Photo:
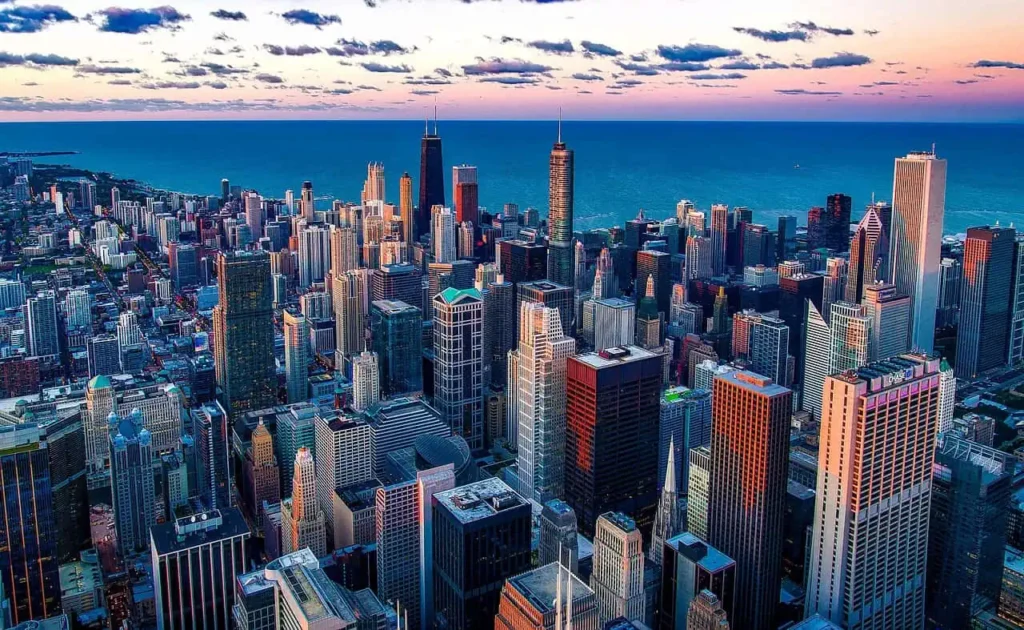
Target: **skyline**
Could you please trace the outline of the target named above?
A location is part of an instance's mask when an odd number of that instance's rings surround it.
[[[0,121],[180,119],[421,119],[430,115],[435,99],[445,120],[553,118],[560,106],[568,119],[833,120],[838,121],[1011,122],[1024,120],[1018,104],[1024,97],[1024,59],[1015,43],[1013,25],[1024,21],[1024,6],[1007,2],[1000,9],[948,0],[932,6],[917,0],[890,7],[873,0],[865,7],[812,7],[796,0],[765,6],[750,2],[726,13],[709,1],[638,0],[632,10],[622,11],[613,0],[460,2],[456,0],[349,2],[339,6],[319,0],[203,3],[187,0],[156,8],[117,8],[99,0],[69,0],[55,7],[8,0],[0,3],[0,74],[11,87],[0,99]]]

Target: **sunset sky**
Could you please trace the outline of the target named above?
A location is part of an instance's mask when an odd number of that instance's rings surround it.
[[[321,118],[423,118],[436,102],[446,119],[551,119],[560,107],[572,119],[1024,121],[1024,2],[1017,0],[863,0],[856,2],[721,0],[333,0],[222,0],[171,0],[173,6],[109,5],[110,0],[0,0],[0,121],[41,120]]]

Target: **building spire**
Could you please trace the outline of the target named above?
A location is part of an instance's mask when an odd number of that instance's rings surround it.
[[[437,104],[436,95],[434,98],[434,135],[437,136],[438,134],[438,121]]]
[[[663,492],[668,491],[674,494],[677,490],[675,470],[675,459],[674,436],[670,436],[670,441],[665,480],[664,481]]]

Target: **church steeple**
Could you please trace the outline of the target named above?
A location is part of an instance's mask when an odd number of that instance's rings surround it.
[[[651,561],[661,565],[663,558],[663,548],[665,541],[671,538],[686,529],[686,519],[685,508],[680,503],[677,491],[675,464],[675,455],[674,436],[670,440],[664,484],[655,518],[652,536],[652,543],[648,554]]]

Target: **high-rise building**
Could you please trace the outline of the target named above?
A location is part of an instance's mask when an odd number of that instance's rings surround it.
[[[516,333],[517,305],[514,285],[499,273],[494,281],[486,285],[487,290],[484,294],[485,346],[485,364],[490,366],[490,381],[492,385],[503,386],[508,382],[508,353],[515,349],[517,341]]]
[[[312,183],[309,181],[304,181],[301,188],[300,209],[300,214],[302,218],[311,223],[315,218],[315,200]]]
[[[91,312],[91,298],[87,290],[76,289],[68,292],[63,302],[63,308],[65,316],[65,320],[67,328],[91,328],[92,319]]]
[[[650,456],[658,447],[658,422],[663,365],[662,356],[632,345],[571,357],[567,364],[567,407],[565,499],[577,514],[581,532],[591,536],[598,515],[613,511],[631,515],[642,530],[652,527],[657,501],[657,459]]]
[[[972,380],[989,371],[1005,365],[1008,354],[1012,301],[1014,286],[1014,261],[1016,245],[1016,232],[1013,228],[995,227],[968,228],[964,249],[963,268],[964,269],[957,340],[955,372],[958,379]]]
[[[382,396],[393,397],[423,392],[423,364],[422,353],[423,319],[420,309],[401,301],[378,300],[372,302],[370,311],[372,348],[379,360],[380,375],[378,380]]]
[[[750,345],[748,355],[752,371],[768,377],[775,383],[785,387],[789,387],[789,327],[780,319],[768,316],[760,316],[750,329]]]
[[[796,252],[796,230],[797,224],[796,217],[791,215],[783,215],[778,218],[777,231],[777,261],[784,261],[791,260]]]
[[[655,296],[657,303],[658,311],[662,313],[667,317],[670,311],[672,291],[671,255],[664,252],[653,250],[644,250],[637,253],[636,260],[636,277],[639,284],[636,291],[638,304],[644,293],[639,287],[645,287],[647,278],[653,278]]]
[[[329,234],[330,266],[329,270],[335,277],[348,271],[359,267],[359,251],[356,231],[350,227],[340,227],[331,225]]]
[[[729,213],[728,206],[721,204],[716,204],[712,206],[712,218],[710,235],[712,255],[712,268],[715,276],[720,275],[726,271],[727,236],[729,221]]]
[[[846,259],[829,257],[826,262],[826,266],[823,281],[822,312],[827,322],[831,319],[831,305],[836,302],[841,301],[845,298],[846,283],[848,272],[848,264]]]
[[[409,630],[425,627],[421,623],[421,563],[413,560],[420,558],[420,551],[419,490],[416,480],[376,488],[375,524],[377,583],[377,595],[383,601],[400,602],[409,615],[407,622]],[[429,577],[433,584],[433,576]]]
[[[707,590],[703,590],[692,600],[687,613],[687,630],[729,630],[730,627],[727,614],[717,596]]]
[[[168,247],[168,259],[172,284],[176,290],[180,290],[185,287],[193,286],[199,284],[199,277],[200,259],[199,250],[194,246],[173,242]]]
[[[827,375],[857,368],[869,362],[872,325],[872,319],[867,315],[866,306],[842,302],[832,304],[832,322],[828,325],[812,303],[808,302],[808,310],[805,355],[806,367],[804,372],[802,409],[811,413],[818,419],[823,410],[823,390]]]
[[[686,522],[685,501],[681,502],[677,489],[676,480],[675,447],[671,438],[668,453],[668,460],[657,511],[655,517],[649,552],[649,559],[660,566],[662,562],[663,546],[666,541],[679,533],[686,528]]]
[[[209,509],[224,509],[231,505],[232,471],[230,467],[228,428],[228,419],[218,402],[195,409],[191,413],[195,436],[195,444],[197,452],[197,482],[198,494]]]
[[[1008,345],[1008,354],[1007,363],[1012,366],[1024,361],[1024,234],[1018,234],[1015,245],[1013,266],[1012,270],[1013,286],[1011,297],[1011,318]]]
[[[26,302],[25,293],[25,283],[19,280],[11,280],[4,278],[0,278],[0,310],[20,307]]]
[[[119,554],[126,556],[145,549],[149,542],[149,528],[156,524],[155,493],[153,464],[152,437],[143,426],[142,412],[137,409],[123,419],[112,411],[109,418],[109,444],[111,463],[111,491]]]
[[[619,298],[607,298],[598,300],[589,300],[584,303],[584,338],[592,345],[594,350],[598,352],[610,348],[629,345],[635,340],[636,307],[633,301]]]
[[[317,412],[317,407],[310,403],[287,405],[283,413],[277,414],[275,440],[277,447],[277,455],[281,476],[280,486],[283,494],[289,491],[293,484],[294,462],[298,449],[302,447],[315,449],[315,419]]]
[[[575,286],[574,277],[573,227],[574,211],[574,152],[566,146],[561,137],[561,121],[559,121],[558,137],[549,156],[549,214],[548,218],[549,232],[547,277],[554,282],[571,287]]]
[[[281,510],[282,522],[282,553],[286,554],[303,549],[308,547],[318,558],[327,554],[325,515],[317,499],[317,484],[314,460],[311,451],[303,446],[298,451],[295,458],[292,491],[292,496],[282,502]]]
[[[846,628],[921,628],[924,623],[929,514],[938,410],[939,360],[917,355],[904,355],[827,377],[826,396],[821,421],[817,493],[807,584],[806,613],[817,613]]]
[[[353,398],[352,406],[354,410],[361,412],[377,402],[380,398],[380,362],[377,353],[364,351],[352,358],[352,390]]]
[[[87,338],[86,343],[88,371],[90,378],[102,375],[114,375],[120,371],[120,357],[118,340],[115,335],[105,334]]]
[[[440,207],[433,211],[431,217],[431,252],[435,263],[449,263],[454,261],[458,258],[457,251],[456,228],[455,216],[450,208]]]
[[[261,418],[252,433],[250,444],[246,454],[246,477],[247,503],[258,527],[263,525],[264,512],[261,508],[264,502],[271,503],[279,503],[281,498],[280,487],[280,475],[277,457],[275,455],[273,438]]]
[[[238,509],[226,508],[184,517],[154,526],[150,531],[153,585],[158,630],[181,630],[192,627],[214,630],[229,630],[234,627],[231,613],[236,579],[249,565],[246,555],[246,546],[251,532]]]
[[[579,553],[576,515],[570,506],[560,499],[552,499],[544,503],[540,517],[540,530],[538,560],[540,567],[553,562],[558,562],[576,574],[578,567]]]
[[[968,628],[976,611],[997,602],[1001,585],[1001,573],[993,568],[1001,566],[1006,539],[1008,507],[1012,491],[1013,464],[1009,455],[950,433],[939,436],[933,469],[930,525],[928,534],[927,599],[926,612],[928,625],[939,628]]]
[[[828,196],[824,210],[827,221],[825,227],[825,239],[822,246],[839,253],[849,251],[850,241],[850,231],[852,200],[848,195],[837,193]]]
[[[285,347],[285,366],[287,397],[289,403],[302,402],[308,400],[308,382],[310,358],[310,341],[309,327],[306,317],[285,309],[283,313],[283,327]]]
[[[331,273],[332,301],[335,313],[336,335],[336,365],[342,366],[353,356],[365,350],[365,337],[363,319],[363,307],[365,291],[365,270],[349,270],[342,274]]]
[[[790,418],[792,413],[791,391],[760,375],[744,371],[735,371],[716,377],[714,382],[711,456],[712,460],[710,502],[708,514],[709,542],[737,562],[736,590],[741,593],[732,622],[736,627],[754,630],[771,628],[779,595],[788,462]]]
[[[658,473],[659,481],[664,480],[668,472],[669,454],[674,451],[673,455],[675,466],[673,473],[678,481],[678,491],[685,496],[688,492],[689,449],[701,446],[710,446],[711,434],[711,392],[705,389],[692,390],[682,386],[666,389],[662,394],[660,403]]]
[[[910,339],[912,349],[929,353],[933,348],[935,319],[938,300],[938,270],[940,259],[946,183],[946,160],[937,158],[933,151],[910,153],[904,158],[897,158],[895,164],[890,241],[889,271],[892,282],[900,294],[909,296],[911,300]]]
[[[593,571],[591,575],[591,586],[597,599],[599,618],[602,624],[619,617],[632,621],[641,621],[645,618],[644,568],[645,560],[642,550],[643,538],[633,519],[619,512],[607,512],[598,517],[594,534]]]
[[[521,314],[523,305],[529,303],[541,304],[547,307],[556,309],[559,316],[562,331],[567,335],[571,334],[573,327],[574,294],[571,286],[562,285],[549,281],[543,280],[532,282],[524,282],[517,285],[517,317]]]
[[[538,243],[515,239],[517,240],[503,240],[499,242],[497,259],[500,271],[506,280],[514,284],[539,280],[547,279],[547,247]]]
[[[663,542],[663,562],[661,566],[660,608],[656,624],[657,630],[693,630],[688,615],[691,605],[705,593],[713,595],[726,616],[731,617],[734,605],[736,562],[693,533],[685,532]]]
[[[689,491],[687,505],[687,523],[689,531],[706,541],[708,534],[708,512],[710,505],[711,453],[709,445],[690,449],[689,460],[690,464],[689,477]]]
[[[47,442],[42,440],[39,427],[33,423],[23,423],[0,427],[0,492],[5,527],[0,528],[0,587],[10,604],[6,612],[14,624],[49,617],[57,613],[61,606],[57,548],[57,515],[53,501]]]
[[[457,223],[471,222],[479,225],[479,191],[476,166],[463,165],[453,167],[453,187],[454,207]]]
[[[215,370],[224,408],[232,418],[239,417],[247,411],[271,407],[276,401],[276,373],[274,357],[273,299],[270,278],[269,258],[266,253],[258,251],[226,252],[217,257],[217,268],[219,299],[213,313]]]
[[[871,320],[871,331],[869,345],[869,361],[883,360],[909,351],[909,334],[910,302],[909,297],[898,295],[893,285],[879,283],[865,287],[860,298],[865,313]]]
[[[404,172],[400,179],[400,190],[399,205],[400,219],[402,223],[402,241],[408,247],[417,240],[415,208],[413,201],[413,184],[412,179],[408,172]]]
[[[59,331],[57,319],[56,296],[52,290],[41,291],[36,297],[26,299],[24,313],[26,340],[26,347],[28,356],[55,356],[60,354]]]
[[[420,170],[420,184],[417,214],[418,235],[430,234],[431,216],[433,206],[445,206],[444,170],[443,165],[441,137],[437,134],[437,122],[435,113],[434,130],[431,134],[426,124],[421,143]]]
[[[503,587],[497,615],[494,621],[495,630],[594,630],[601,628],[595,595],[590,588],[563,565],[552,563],[543,563],[537,568],[508,579]]]
[[[483,410],[483,300],[481,294],[474,289],[459,290],[450,287],[433,297],[434,312],[433,333],[435,359],[434,372],[434,404],[454,433],[463,436],[472,449],[482,448],[484,435]]]
[[[317,414],[314,421],[316,446],[315,471],[315,484],[316,496],[311,500],[319,506],[309,512],[314,518],[322,518],[325,523],[329,548],[336,548],[339,542],[338,529],[340,525],[334,512],[334,499],[336,490],[367,482],[373,478],[373,445],[370,425],[361,417],[350,417],[338,412],[322,412]],[[296,476],[299,470],[297,455],[296,462]],[[293,483],[297,485],[299,481],[297,477]],[[297,498],[293,492],[293,502]]]
[[[534,303],[523,303],[521,307],[517,355],[516,390],[511,394],[517,396],[518,428],[518,471],[520,483],[519,491],[523,496],[541,503],[563,495],[564,487],[566,416],[566,362],[575,352],[575,341],[563,333],[557,310]]]
[[[869,207],[856,229],[850,245],[849,270],[844,299],[848,302],[859,303],[863,297],[865,288],[874,284],[879,279],[886,277],[886,263],[889,252],[889,245],[886,239],[885,230],[881,220],[874,208]]]
[[[645,295],[640,299],[637,312],[635,341],[636,345],[646,349],[653,349],[661,346],[664,326],[664,314],[658,310],[655,294],[655,286],[653,276],[647,275]]]
[[[362,195],[362,205],[367,206],[369,202],[386,202],[385,179],[385,171],[383,163],[372,162],[367,165],[367,177],[364,183]]]
[[[331,265],[331,233],[327,226],[317,225],[306,225],[299,233],[298,253],[299,277],[299,287],[306,288],[315,283],[323,281]]]
[[[506,580],[529,569],[531,564],[531,505],[499,479],[490,478],[482,481],[435,493],[431,499],[433,536],[434,624],[456,630],[489,627],[497,614],[501,590]]]

